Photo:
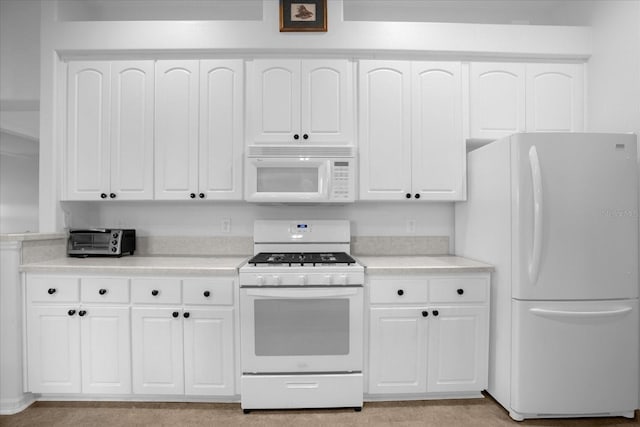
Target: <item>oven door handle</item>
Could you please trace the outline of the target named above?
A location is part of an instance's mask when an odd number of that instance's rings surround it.
[[[336,297],[353,296],[362,291],[361,287],[339,287],[318,288],[300,287],[298,288],[266,288],[257,289],[259,288],[244,289],[243,291],[249,296],[265,298],[292,299],[328,297]]]

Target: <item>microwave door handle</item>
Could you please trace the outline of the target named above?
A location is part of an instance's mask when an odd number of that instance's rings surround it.
[[[357,295],[361,288],[357,287],[342,287],[340,288],[312,288],[294,289],[290,288],[284,289],[276,288],[246,289],[245,291],[247,296],[266,298],[289,299],[293,299],[327,297],[340,297]]]

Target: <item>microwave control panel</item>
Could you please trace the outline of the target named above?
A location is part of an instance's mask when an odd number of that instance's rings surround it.
[[[331,190],[331,200],[348,200],[352,198],[351,191],[351,185],[350,185],[352,178],[350,175],[350,166],[349,161],[343,160],[345,161],[333,161],[333,174],[332,178],[333,184]]]

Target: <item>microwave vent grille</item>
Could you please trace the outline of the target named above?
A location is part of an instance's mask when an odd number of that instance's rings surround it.
[[[297,145],[275,146],[271,145],[267,146],[259,146],[253,145],[248,147],[248,157],[276,157],[280,158],[293,157],[308,157],[323,158],[346,157],[354,157],[354,147],[350,146],[303,146]]]

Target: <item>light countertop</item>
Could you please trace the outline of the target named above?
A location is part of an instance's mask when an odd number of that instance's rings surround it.
[[[24,272],[51,273],[88,273],[111,274],[136,274],[143,273],[157,275],[167,274],[188,275],[213,274],[235,274],[239,266],[249,258],[240,256],[193,257],[178,256],[174,257],[160,256],[155,257],[133,256],[124,256],[120,258],[100,257],[77,258],[73,257],[59,258],[47,261],[21,265],[20,270]]]
[[[491,265],[487,264],[467,258],[455,256],[355,256],[361,263],[366,266],[366,272],[373,274],[408,274],[431,273],[453,273],[476,272],[492,272],[495,268]]]

